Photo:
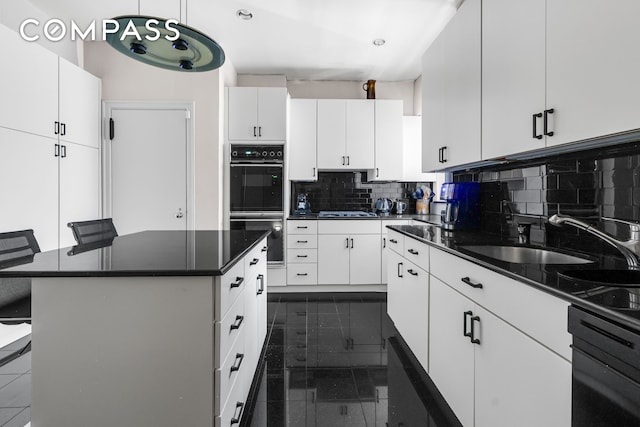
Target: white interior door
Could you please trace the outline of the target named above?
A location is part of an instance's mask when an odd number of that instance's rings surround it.
[[[114,121],[114,138],[110,141],[111,215],[119,234],[127,234],[145,230],[173,230],[187,229],[188,185],[188,143],[187,109],[122,109],[112,108],[111,117]]]

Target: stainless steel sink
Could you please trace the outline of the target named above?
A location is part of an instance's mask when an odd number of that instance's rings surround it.
[[[574,255],[548,249],[523,246],[491,245],[466,245],[459,248],[461,249],[487,257],[506,262],[520,264],[583,264],[595,262],[593,260],[578,255]]]

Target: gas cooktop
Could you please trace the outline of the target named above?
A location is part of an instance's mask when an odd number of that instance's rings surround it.
[[[378,216],[377,214],[372,212],[356,211],[320,211],[318,214],[318,218],[377,218]]]

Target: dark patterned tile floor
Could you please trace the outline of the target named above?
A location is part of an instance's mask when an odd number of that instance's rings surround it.
[[[349,293],[345,294],[271,294],[268,307],[270,329],[264,364],[261,374],[257,395],[243,418],[243,425],[253,427],[389,427],[447,427],[459,424],[407,347],[399,336],[386,312],[386,293]]]

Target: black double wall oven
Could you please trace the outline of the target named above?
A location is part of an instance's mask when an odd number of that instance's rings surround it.
[[[272,231],[268,238],[268,263],[273,264],[282,264],[284,260],[284,239],[283,232],[284,210],[284,145],[241,145],[231,144],[230,149],[230,179],[229,183],[230,217],[230,228],[236,230],[267,230]]]

